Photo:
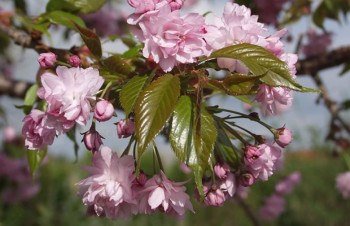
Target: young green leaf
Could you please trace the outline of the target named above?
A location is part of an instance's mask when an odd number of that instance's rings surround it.
[[[58,10],[69,12],[81,13],[85,14],[92,13],[97,11],[105,4],[106,0],[50,0],[47,5],[46,7],[46,11],[48,12]]]
[[[109,70],[110,72],[119,74],[128,75],[133,71],[131,66],[127,63],[126,63],[124,59],[123,59],[118,55],[113,55],[109,57],[101,61],[101,62],[105,69]]]
[[[83,20],[79,17],[73,14],[62,11],[53,11],[42,15],[43,19],[46,19],[53,23],[65,26],[72,29],[77,30],[77,27],[74,25],[76,24],[80,26],[81,27],[85,28],[86,26]]]
[[[140,93],[145,85],[148,78],[147,76],[135,76],[131,79],[125,84],[120,92],[120,102],[125,112],[125,115],[128,116],[133,110],[136,101]]]
[[[164,126],[166,122],[174,110],[176,105],[177,100],[180,94],[180,82],[178,77],[168,74],[159,78],[146,87],[144,91],[140,94],[136,102],[135,107],[135,131],[138,143],[138,159],[143,153],[149,144]]]
[[[27,157],[28,163],[32,176],[34,176],[36,171],[40,165],[40,164],[46,155],[47,151],[47,148],[43,148],[45,149],[39,151],[37,150],[27,150]]]

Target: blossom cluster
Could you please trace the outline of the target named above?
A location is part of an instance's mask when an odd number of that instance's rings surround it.
[[[137,177],[135,174],[134,157],[126,155],[120,157],[107,146],[101,146],[100,150],[94,154],[92,166],[85,168],[91,175],[78,183],[80,189],[79,194],[83,197],[83,202],[87,207],[88,213],[113,219],[118,218],[125,218],[133,214],[149,214],[158,211],[164,212],[171,215],[178,216],[183,216],[186,210],[194,211],[188,195],[185,191],[184,183],[171,182],[162,171],[149,179],[142,171]]]
[[[223,16],[217,18],[214,24],[206,24],[204,16],[194,13],[190,13],[181,17],[179,9],[182,7],[183,1],[151,0],[147,1],[129,0],[128,3],[135,8],[135,12],[128,17],[128,24],[137,25],[140,29],[135,29],[134,33],[139,40],[144,43],[143,54],[144,57],[157,63],[163,71],[168,72],[172,70],[178,65],[196,63],[199,57],[209,56],[211,52],[227,46],[244,43],[254,44],[263,47],[268,50],[288,65],[291,78],[295,79],[297,55],[284,52],[284,44],[279,39],[288,32],[284,29],[279,31],[274,34],[266,36],[267,30],[262,23],[258,22],[258,16],[252,15],[250,9],[234,3],[227,3],[225,6]],[[291,106],[293,98],[292,91],[287,88],[281,87],[273,87],[263,84],[261,84],[255,99],[261,106],[263,115],[272,115],[277,114],[286,110]],[[243,63],[236,59],[219,58],[217,61],[219,67],[234,72],[248,74],[249,70]]]

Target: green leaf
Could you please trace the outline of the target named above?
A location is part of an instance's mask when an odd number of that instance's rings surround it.
[[[196,184],[202,198],[203,198],[204,194],[203,195],[202,179],[203,175],[209,164],[210,156],[212,153],[217,136],[217,132],[212,115],[206,111],[204,104],[202,104],[200,112],[200,119],[198,119],[198,112],[195,112],[193,127],[192,140],[190,152],[188,154],[188,165],[193,169]]]
[[[175,108],[171,123],[169,138],[171,146],[179,160],[183,162],[186,162],[187,153],[190,147],[190,143],[192,138],[192,134],[193,108],[191,98],[188,96],[181,96]]]
[[[38,86],[39,85],[35,84],[31,86],[26,93],[24,100],[24,105],[28,106],[32,106],[35,102],[37,99],[37,94]]]
[[[72,29],[77,30],[77,27],[74,25],[76,24],[80,26],[81,27],[85,28],[86,26],[83,20],[79,17],[73,14],[61,11],[53,11],[42,15],[43,19],[46,19],[53,23],[65,26]]]
[[[237,169],[239,162],[239,160],[237,150],[238,150],[232,143],[225,131],[221,126],[220,129],[218,131],[217,142],[216,140],[215,147],[216,151],[220,154],[223,159],[234,169]]]
[[[135,76],[131,79],[125,84],[120,92],[120,102],[125,112],[125,115],[128,116],[133,110],[136,101],[140,93],[145,85],[148,78],[147,76]]]
[[[131,66],[123,59],[118,55],[113,55],[109,57],[101,61],[101,62],[105,69],[109,70],[110,72],[119,74],[128,75],[133,71]]]
[[[105,4],[106,0],[50,0],[47,5],[46,7],[46,11],[49,12],[59,10],[70,12],[81,13],[85,14],[92,13],[97,11]]]
[[[46,155],[47,151],[47,148],[43,148],[45,149],[39,151],[37,150],[27,150],[27,157],[28,163],[32,176],[34,176],[36,171],[40,165],[40,164]]]
[[[315,90],[303,87],[293,79],[289,73],[289,69],[287,65],[282,61],[276,57],[270,52],[262,47],[251,44],[245,43],[229,46],[224,48],[216,51],[211,54],[210,58],[230,58],[239,60],[246,65],[255,76],[263,76],[259,79],[264,83],[273,87],[285,87],[294,90],[304,92],[311,92]]]
[[[132,58],[137,58],[140,54],[140,50],[142,49],[142,45],[138,45],[136,46],[135,46],[129,49],[125,52],[122,55],[123,58],[134,59]]]
[[[140,94],[136,102],[135,109],[135,131],[138,143],[138,158],[140,159],[141,156],[146,149],[148,145],[160,131],[164,126],[167,120],[170,116],[174,110],[176,105],[177,100],[180,94],[180,82],[178,77],[168,74],[159,78],[146,87],[144,91]]]
[[[87,28],[84,28],[80,26],[77,24],[75,24],[75,25],[79,32],[84,42],[91,52],[95,57],[100,58],[102,57],[102,49],[100,40],[96,33],[91,30]]]

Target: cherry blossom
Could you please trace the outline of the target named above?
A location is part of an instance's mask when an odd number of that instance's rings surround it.
[[[337,176],[336,179],[336,189],[340,192],[344,199],[345,198],[349,198],[350,196],[350,171],[348,171],[343,173],[342,173]]]

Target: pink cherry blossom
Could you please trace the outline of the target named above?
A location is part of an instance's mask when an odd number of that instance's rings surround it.
[[[280,147],[284,148],[289,144],[291,143],[293,139],[292,132],[288,129],[284,127],[277,129],[278,140],[277,138],[276,142]]]
[[[81,62],[80,59],[77,55],[73,55],[71,56],[70,56],[68,61],[71,66],[74,67],[79,67]]]
[[[53,143],[56,133],[55,129],[47,128],[45,125],[45,113],[39,110],[33,109],[29,115],[25,116],[24,120],[23,118],[23,123],[22,134],[25,138],[25,146],[29,149],[39,149],[39,150]]]
[[[260,103],[261,107],[261,111],[263,115],[275,115],[285,111],[292,105],[293,98],[292,91],[286,88],[282,87],[271,87],[267,85],[263,84],[261,84],[258,89],[258,92],[255,98],[256,101]]]
[[[131,187],[135,177],[133,173],[135,169],[134,166],[134,159],[130,156],[124,156],[119,158],[110,148],[103,146],[93,157],[93,161],[92,166],[86,168],[90,175],[89,177],[79,182],[78,185],[80,189],[79,194],[83,199],[83,203],[90,208],[90,211],[94,209],[94,214],[101,216],[105,216],[112,219],[121,217],[122,218],[128,217],[129,215],[137,212],[137,204]]]
[[[336,178],[336,189],[340,192],[343,197],[344,198],[346,199],[350,197],[350,171],[347,171],[347,172],[339,174]]]
[[[114,112],[114,108],[112,104],[109,101],[105,100],[101,100],[96,103],[94,111],[94,117],[99,121],[106,121],[110,119],[113,116]]]
[[[184,1],[186,0],[167,0],[168,3],[171,8],[172,11],[181,9],[184,4]]]
[[[255,161],[261,154],[257,146],[253,146],[249,145],[245,147],[245,151],[244,156],[246,162],[251,163]]]
[[[287,176],[287,177],[276,184],[275,189],[276,192],[281,195],[285,195],[290,193],[294,190],[295,186],[299,184],[301,180],[301,176],[300,172],[294,172]]]
[[[239,182],[240,185],[246,187],[253,185],[255,181],[254,176],[250,173],[243,173],[245,174],[240,175]]]
[[[256,179],[260,179],[264,181],[267,181],[269,176],[271,176],[275,170],[275,164],[277,161],[281,156],[281,150],[279,147],[272,145],[266,144],[262,144],[258,146],[257,147],[260,153],[260,156],[253,161],[249,162],[250,161],[245,161],[246,166],[248,171],[251,172]]]
[[[232,197],[233,197],[235,193],[238,186],[238,184],[235,176],[233,173],[229,172],[224,180],[217,180],[218,186],[227,196]]]
[[[132,7],[135,8],[135,14],[140,14],[145,13],[149,11],[154,10],[156,8],[156,4],[162,0],[127,0],[128,4]]]
[[[261,219],[270,221],[275,219],[283,213],[285,209],[285,199],[281,196],[274,194],[269,197],[265,199],[264,204],[260,209],[260,215]]]
[[[186,209],[187,209],[193,212],[193,208],[188,195],[185,191],[187,189],[182,185],[185,183],[179,183],[170,181],[162,171],[160,174],[155,175],[150,179],[146,182],[144,191],[142,191],[147,198],[148,196],[148,204],[153,211],[157,209],[165,212],[172,215],[181,216],[185,214]]]
[[[238,4],[228,2],[225,6],[224,11],[222,18],[217,18],[214,26],[209,26],[206,28],[207,32],[205,35],[205,39],[209,45],[213,50],[217,50],[222,48],[228,46],[236,44],[245,43],[257,44],[260,35],[262,35],[266,30],[263,26],[263,24],[258,22],[258,17],[254,15],[251,15],[251,11],[247,7],[238,5]],[[248,73],[248,68],[244,64],[237,60],[233,59],[219,58],[218,61],[218,65],[222,68],[226,68],[231,71],[235,71],[246,74]]]
[[[133,134],[134,134],[135,129],[134,122],[131,120],[121,120],[116,124],[117,126],[117,133],[119,138],[125,138],[131,136]]]
[[[198,14],[192,13],[181,17],[178,10],[172,11],[168,5],[164,5],[159,11],[157,15],[150,17],[149,20],[145,20],[139,23],[141,30],[142,31],[136,32],[138,39],[144,43],[143,56],[147,58],[152,57],[154,61],[159,64],[163,71],[168,72],[172,70],[174,66],[180,63],[185,64],[196,62],[198,57],[208,55],[209,53],[206,43],[203,38],[204,32],[203,28],[205,25],[204,17]]]
[[[88,131],[84,134],[83,139],[84,143],[86,148],[94,153],[99,150],[100,146],[103,144],[102,137],[96,130],[93,129]]]
[[[39,62],[41,68],[47,68],[51,67],[56,63],[57,59],[55,54],[51,52],[47,52],[49,53],[41,53],[38,58],[38,62]]]
[[[46,100],[48,105],[47,112],[53,115],[58,115],[62,114],[66,120],[73,121],[84,126],[86,124],[90,117],[91,106],[89,101],[95,100],[95,95],[101,87],[104,81],[97,69],[89,68],[85,69],[79,68],[68,68],[63,66],[59,66],[56,71],[57,75],[49,72],[45,73],[41,76],[41,82],[43,87],[38,90],[38,96],[42,99]]]

